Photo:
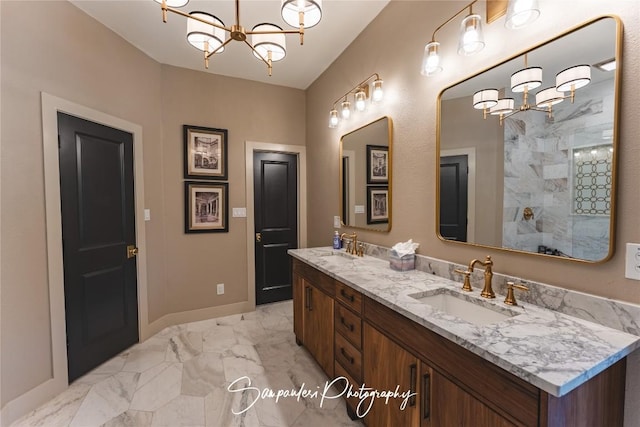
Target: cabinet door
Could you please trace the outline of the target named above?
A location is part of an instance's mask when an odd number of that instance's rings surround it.
[[[462,426],[485,427],[511,427],[515,425],[498,414],[441,374],[432,369],[430,375],[430,407],[428,423],[423,423],[423,426]],[[505,405],[509,405],[509,396],[505,396]]]
[[[334,327],[334,303],[332,298],[321,291],[312,284],[304,279],[302,279],[303,283],[304,314],[303,325],[304,329],[303,340],[304,344],[328,376],[332,379],[334,372],[334,339],[333,335]]]
[[[400,394],[409,392],[416,393],[418,385],[418,359],[371,326],[365,323],[364,327],[363,346],[364,384],[369,387],[379,392],[395,392],[397,387]],[[416,427],[420,425],[419,412],[418,408],[419,396],[408,397],[407,397],[391,398],[386,405],[384,397],[375,399],[365,419],[367,427],[387,427],[391,426]],[[370,400],[366,400],[361,406],[366,408]],[[403,408],[403,401],[406,398],[406,404]]]

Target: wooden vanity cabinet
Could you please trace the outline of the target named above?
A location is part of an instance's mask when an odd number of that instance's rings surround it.
[[[334,280],[304,263],[294,260],[293,267],[294,332],[298,344],[303,344],[330,378],[334,377],[334,300],[335,284]]]
[[[294,330],[298,343],[304,344],[330,378],[342,376],[347,378],[355,391],[362,384],[379,391],[394,391],[398,385],[400,393],[410,390],[418,394],[406,404],[404,410],[400,408],[401,399],[393,399],[386,405],[383,399],[377,398],[363,422],[369,427],[438,427],[461,426],[487,427],[524,426],[548,427],[619,426],[623,424],[626,359],[622,360],[562,397],[554,397],[464,348],[409,319],[380,303],[331,278],[303,262],[294,259]],[[352,417],[359,400],[352,398],[346,401]]]

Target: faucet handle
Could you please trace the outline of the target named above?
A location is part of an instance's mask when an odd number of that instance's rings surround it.
[[[360,257],[363,257],[364,253],[364,245],[361,241],[358,245],[357,255]]]
[[[455,269],[454,272],[461,274],[464,276],[463,285],[462,290],[468,292],[472,292],[472,288],[470,284],[470,279],[471,271],[468,270],[466,271],[458,269]]]
[[[505,304],[513,306],[517,306],[517,302],[515,298],[514,292],[514,288],[517,289],[525,291],[529,291],[529,288],[521,284],[516,284],[512,281],[508,281],[507,284],[507,295],[504,301]]]

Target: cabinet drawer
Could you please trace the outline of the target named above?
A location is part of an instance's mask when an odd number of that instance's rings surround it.
[[[335,359],[351,376],[356,382],[361,383],[362,381],[362,353],[357,349],[343,337],[340,333],[335,333]]]
[[[339,282],[335,282],[335,297],[346,306],[350,308],[358,314],[362,313],[362,294],[343,284]]]
[[[354,313],[339,303],[335,305],[335,319],[334,323],[336,332],[340,333],[342,335],[359,350],[361,349],[362,323],[360,316]]]
[[[360,383],[356,382],[341,364],[336,362],[335,367],[335,378],[344,377],[349,382],[346,384],[342,381],[336,382],[334,387],[341,393],[346,385],[347,389],[349,389],[349,386],[354,394],[360,387]],[[346,400],[348,408],[355,414],[357,414],[357,410],[360,400],[358,397],[354,396],[347,397],[347,391],[343,395]],[[366,402],[365,402],[362,409],[363,413],[366,409]]]

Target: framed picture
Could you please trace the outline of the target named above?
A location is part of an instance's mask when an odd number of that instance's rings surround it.
[[[222,232],[228,232],[228,183],[219,183],[195,182],[185,181],[185,233],[199,233]]]
[[[200,179],[223,180],[227,180],[227,130],[194,126],[188,125],[183,125],[184,143],[184,177],[187,179]]]
[[[367,157],[367,184],[388,184],[389,156],[388,146],[366,145]]]
[[[389,214],[388,210],[389,204],[389,195],[388,186],[367,186],[367,224],[389,223]]]

